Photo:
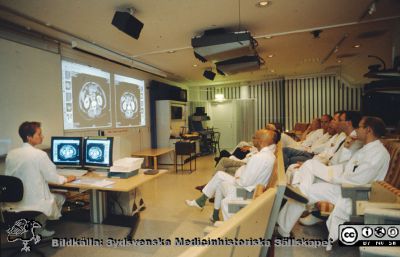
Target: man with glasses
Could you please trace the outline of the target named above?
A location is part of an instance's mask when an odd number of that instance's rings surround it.
[[[351,159],[346,163],[332,166],[326,166],[322,165],[318,168],[304,169],[301,174],[301,179],[299,183],[293,186],[288,185],[284,194],[295,201],[288,201],[279,213],[278,222],[278,232],[283,236],[288,236],[293,227],[305,209],[306,204],[312,204],[321,201],[327,201],[335,205],[334,209],[327,221],[327,225],[329,233],[329,238],[333,241],[338,240],[338,226],[349,220],[352,210],[352,203],[350,198],[341,198],[341,184],[364,185],[375,181],[384,179],[388,169],[390,159],[390,155],[379,139],[386,133],[385,125],[380,118],[367,116],[362,118],[356,131],[358,139],[363,143],[363,147],[353,155]],[[331,244],[327,249],[331,250]]]

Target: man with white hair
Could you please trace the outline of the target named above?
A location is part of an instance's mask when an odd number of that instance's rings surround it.
[[[254,154],[248,161],[246,165],[240,167],[234,176],[228,174],[222,171],[218,171],[202,190],[203,194],[195,200],[186,200],[187,205],[201,209],[204,207],[207,199],[215,196],[214,207],[214,211],[211,219],[213,222],[219,220],[219,211],[221,207],[221,201],[225,198],[236,198],[236,188],[241,187],[250,192],[254,190],[257,184],[267,184],[271,175],[276,157],[275,156],[276,142],[279,141],[279,132],[270,130],[261,129],[256,132],[253,138],[254,144],[258,149],[258,153]]]

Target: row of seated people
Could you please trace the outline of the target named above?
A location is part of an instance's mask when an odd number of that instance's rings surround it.
[[[332,159],[337,152],[338,154],[334,157],[341,156],[343,150],[343,143],[347,145],[346,149],[350,148],[352,152],[358,150],[362,145],[360,141],[356,140],[356,131],[355,131],[361,118],[361,114],[359,112],[351,111],[336,112],[332,120],[330,115],[325,114],[320,118],[314,119],[310,127],[312,127],[311,131],[307,134],[304,140],[296,142],[296,141],[291,142],[285,133],[282,137],[285,168],[287,169],[289,165],[304,161],[313,158],[318,158],[322,162],[326,164],[329,162],[337,162],[338,160]]]
[[[312,215],[299,219],[308,206],[320,201],[326,201],[336,205],[326,223],[328,228],[330,243],[338,240],[338,231],[339,225],[349,221],[352,210],[352,204],[351,199],[342,197],[341,184],[363,185],[384,179],[388,169],[390,157],[388,152],[379,139],[387,133],[382,119],[375,117],[364,117],[358,112],[346,111],[336,113],[335,118],[330,121],[327,128],[322,128],[322,134],[313,138],[308,148],[302,149],[287,147],[283,149],[284,161],[287,168],[288,185],[284,195],[293,200],[286,203],[281,210],[278,217],[278,232],[284,237],[289,237],[292,229],[298,220],[304,225],[310,225],[322,221]],[[312,150],[322,146],[320,152]],[[319,140],[328,134],[324,140]],[[329,245],[327,249],[331,249],[332,245]]]
[[[334,209],[327,222],[330,242],[338,240],[338,226],[349,220],[352,209],[351,199],[341,197],[341,184],[346,183],[356,185],[363,185],[379,180],[383,180],[388,169],[390,158],[389,154],[379,139],[386,133],[385,125],[381,119],[376,117],[362,117],[359,112],[350,111],[336,112],[332,120],[328,114],[312,122],[311,128],[303,140],[299,142],[287,139],[285,134],[282,134],[282,143],[289,147],[284,148],[284,159],[287,166],[288,185],[284,195],[289,199],[279,213],[277,232],[284,237],[289,237],[293,227],[306,209],[307,204],[313,204],[319,201],[327,201],[335,205]],[[279,133],[274,130],[262,130],[256,132],[253,142],[258,151],[250,155],[236,171],[233,176],[227,173],[236,169],[223,169],[221,162],[232,162],[222,158],[218,164],[216,173],[206,186],[202,189],[203,194],[198,199],[186,202],[190,206],[203,208],[207,199],[215,195],[214,212],[210,220],[214,221],[219,220],[219,211],[221,207],[224,220],[233,215],[227,212],[227,206],[223,205],[229,200],[236,197],[236,187],[242,187],[249,191],[253,190],[256,184],[267,184],[271,174],[275,158],[274,153],[274,145],[277,141],[266,140],[268,133],[277,140]],[[311,224],[318,219],[309,216],[303,219],[303,224]],[[332,249],[330,244],[326,250]]]

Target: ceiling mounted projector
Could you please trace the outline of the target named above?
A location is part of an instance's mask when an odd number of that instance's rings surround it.
[[[244,56],[219,62],[215,63],[217,71],[221,74],[224,75],[232,75],[241,72],[246,72],[251,71],[258,70],[263,63],[264,65],[264,60],[258,56],[256,55],[252,55],[254,56]]]
[[[228,32],[224,29],[220,28],[218,29],[206,30],[203,35],[199,36],[193,37],[191,41],[194,52],[195,57],[204,62],[208,61],[215,62],[231,59],[242,56],[251,55],[255,55],[255,48],[257,45],[257,41],[252,37],[248,31],[238,32]]]

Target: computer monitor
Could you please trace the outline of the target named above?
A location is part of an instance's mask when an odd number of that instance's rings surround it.
[[[84,152],[83,165],[86,167],[112,167],[113,138],[112,137],[89,137],[84,139]]]
[[[59,166],[71,166],[78,167],[82,166],[82,137],[63,137],[51,137],[51,159],[53,163]]]

